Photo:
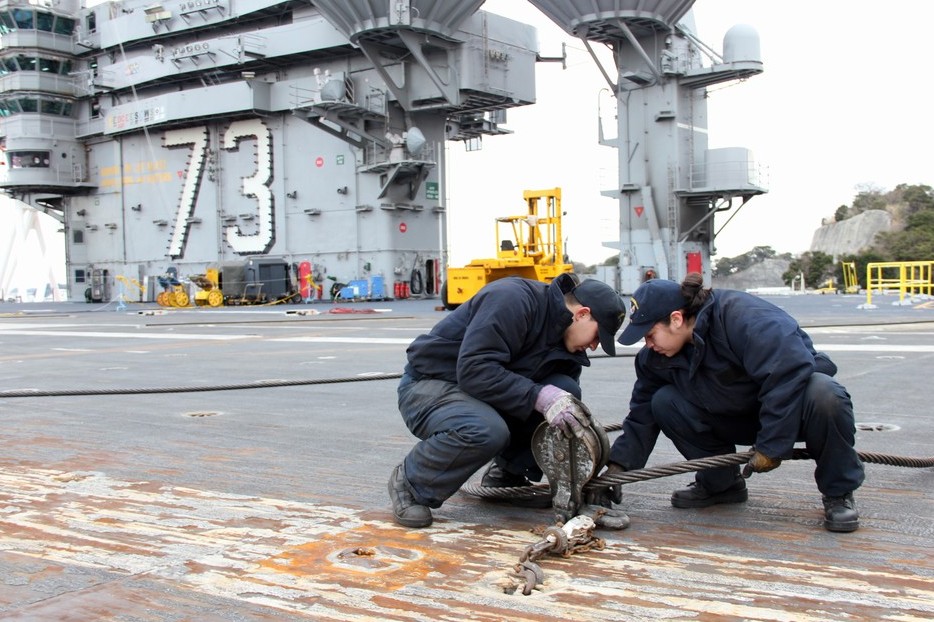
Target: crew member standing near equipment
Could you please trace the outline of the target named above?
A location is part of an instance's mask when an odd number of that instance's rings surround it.
[[[526,486],[542,477],[531,450],[532,433],[544,419],[568,436],[581,435],[590,422],[586,412],[572,398],[581,398],[579,379],[583,367],[590,364],[586,351],[595,349],[599,342],[606,354],[615,355],[615,336],[625,317],[625,301],[609,286],[593,279],[578,283],[576,276],[565,273],[546,283],[512,276],[489,283],[426,334],[417,337],[407,349],[408,362],[398,388],[398,407],[409,430],[421,440],[394,470],[388,485],[395,521],[407,527],[426,527],[432,523],[431,508],[438,508],[486,463],[495,458],[482,479],[482,486],[499,487]]]
[[[816,460],[815,481],[823,497],[825,529],[839,533],[857,530],[859,516],[852,493],[864,480],[864,468],[854,448],[855,424],[851,398],[843,386],[833,379],[837,367],[825,354],[816,352],[811,339],[786,312],[768,302],[741,291],[704,289],[701,274],[693,273],[681,283],[657,279],[643,283],[631,298],[630,322],[618,341],[628,346],[644,338],[645,345],[635,358],[636,379],[622,433],[611,446],[608,473],[644,467],[661,430],[687,460],[736,452],[736,445],[754,445],[755,452],[740,476],[739,465],[698,471],[692,485],[674,492],[670,501],[675,508],[704,508],[715,504],[745,502],[748,496],[745,477],[777,468],[783,459],[790,457],[795,441],[803,441],[810,456]]]

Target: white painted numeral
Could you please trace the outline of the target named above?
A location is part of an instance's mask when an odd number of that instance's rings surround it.
[[[230,151],[237,149],[242,138],[253,137],[256,142],[256,169],[252,176],[242,177],[241,190],[243,195],[256,200],[258,213],[256,218],[257,230],[256,234],[244,235],[237,224],[225,228],[227,242],[237,254],[263,254],[269,251],[275,241],[274,230],[274,214],[272,193],[269,186],[272,182],[272,143],[271,134],[267,126],[260,119],[234,121],[224,134],[222,147]]]
[[[188,232],[191,225],[189,218],[193,217],[199,187],[204,169],[205,156],[207,145],[207,127],[200,127],[166,131],[163,137],[164,146],[168,147],[184,145],[193,145],[189,159],[168,251],[168,255],[174,259],[182,258]]]

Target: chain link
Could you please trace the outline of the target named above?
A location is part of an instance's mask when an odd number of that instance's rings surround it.
[[[581,515],[573,518],[566,523],[540,529],[541,539],[525,548],[509,577],[519,583],[512,583],[506,591],[512,593],[521,585],[523,595],[530,595],[533,590],[544,583],[544,572],[538,562],[543,558],[549,555],[565,557],[593,550],[604,550],[606,541],[593,535],[595,524],[593,518]]]

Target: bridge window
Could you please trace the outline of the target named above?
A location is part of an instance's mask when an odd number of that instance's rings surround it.
[[[18,71],[40,71],[46,73],[51,73],[61,75],[67,75],[71,72],[72,64],[71,60],[39,55],[38,57],[19,54],[19,55],[0,58],[0,75]]]
[[[24,97],[17,100],[22,111],[23,112],[38,112],[38,99],[32,98],[28,98]]]
[[[58,60],[40,57],[38,60],[39,71],[49,73],[58,74],[59,72],[61,63]]]
[[[71,36],[75,28],[75,19],[56,15],[46,12],[20,8],[15,8],[10,11],[0,12],[0,35],[18,30],[37,30],[54,33],[60,35]]]
[[[40,99],[40,112],[44,114],[53,114],[63,116],[64,114],[64,102],[59,100],[54,100]]]
[[[38,64],[38,59],[35,57],[23,55],[18,55],[16,58],[18,66],[21,71],[36,71]]]
[[[16,25],[12,17],[8,11],[0,12],[0,34],[5,34],[10,32],[16,29]]]
[[[17,29],[35,29],[35,14],[32,10],[17,8],[12,10],[12,14],[13,20]]]
[[[12,169],[31,168],[48,168],[50,165],[50,151],[9,151],[10,165]]]
[[[74,111],[74,102],[65,99],[41,96],[37,97],[24,97],[5,99],[0,99],[0,117],[6,117],[20,113],[30,113],[39,112],[58,116],[71,117]]]
[[[36,23],[37,29],[41,31],[52,32],[55,19],[55,16],[49,13],[39,11],[36,15]]]
[[[74,32],[75,28],[75,19],[67,18],[60,16],[55,16],[55,23],[52,31],[56,34],[71,36]]]

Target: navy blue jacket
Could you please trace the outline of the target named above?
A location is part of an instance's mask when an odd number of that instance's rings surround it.
[[[715,290],[697,315],[693,333],[693,345],[689,344],[671,359],[644,346],[636,356],[635,366],[637,379],[632,392],[629,414],[623,424],[623,433],[613,444],[609,459],[630,470],[644,467],[660,432],[651,414],[651,400],[654,393],[664,385],[675,385],[679,393],[695,406],[719,418],[758,419],[760,426],[755,447],[770,458],[788,457],[798,436],[802,414],[800,402],[811,375],[816,371],[834,375],[837,367],[824,354],[816,352],[811,339],[785,311],[766,301],[746,293],[732,290]]]
[[[564,347],[563,335],[573,318],[564,301],[564,294],[575,286],[574,277],[563,273],[549,284],[517,277],[499,279],[487,285],[434,326],[431,331],[416,338],[408,347],[406,373],[417,379],[429,377],[457,383],[464,392],[492,406],[502,414],[525,419],[534,411],[534,403],[542,387],[539,381],[558,372],[578,381],[583,367],[590,364],[586,353],[571,353]]]

